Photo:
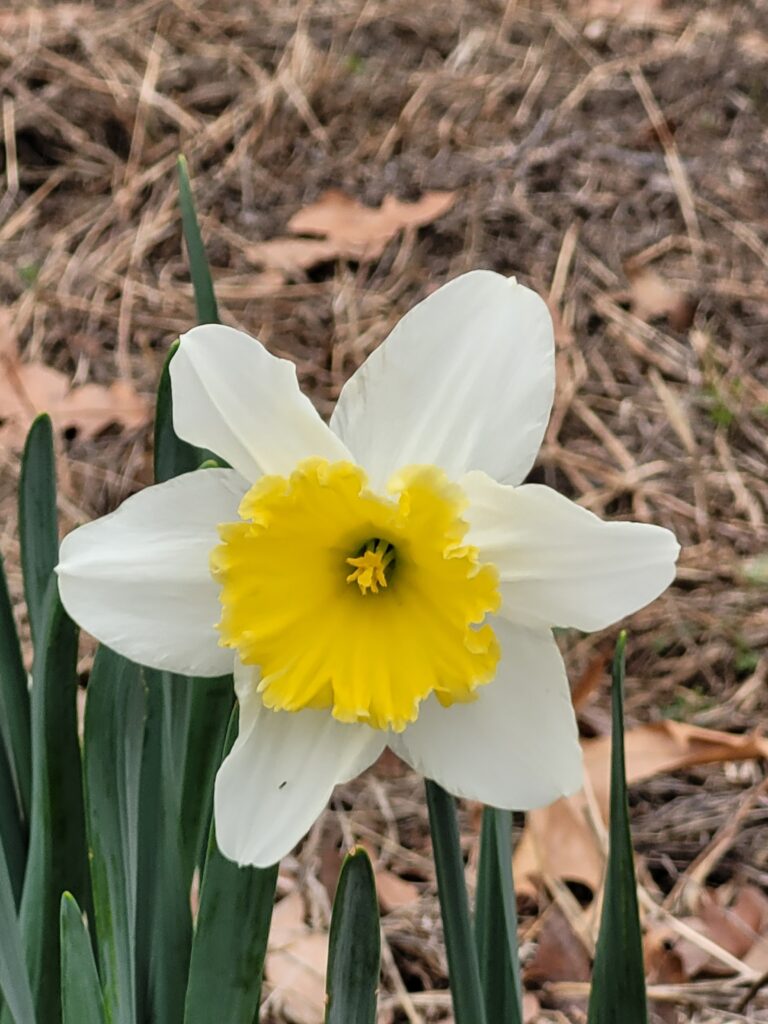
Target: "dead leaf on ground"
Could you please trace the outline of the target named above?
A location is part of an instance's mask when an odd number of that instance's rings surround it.
[[[572,702],[576,711],[580,711],[587,703],[606,678],[606,668],[612,656],[606,646],[605,648],[596,652],[591,658],[585,669],[573,685],[571,693]]]
[[[376,889],[381,909],[384,914],[388,913],[400,907],[406,906],[415,902],[420,898],[419,888],[413,883],[402,878],[393,872],[382,868],[375,875]]]
[[[291,238],[277,238],[249,247],[248,254],[255,262],[265,267],[287,273],[308,269],[320,263],[330,261],[344,255],[335,242],[321,239]]]
[[[651,25],[655,27],[670,27],[681,22],[681,14],[664,10],[664,0],[586,0],[579,0],[570,5],[580,17],[618,21],[628,24]]]
[[[768,897],[757,887],[748,884],[739,888],[734,898],[729,903],[724,889],[702,891],[695,916],[683,918],[684,923],[759,974],[768,969]],[[644,948],[648,982],[655,984],[676,984],[689,982],[704,977],[727,976],[733,972],[718,959],[689,938],[682,936],[669,926],[655,926],[645,935]]]
[[[325,1005],[325,976],[328,948],[328,937],[326,933],[312,932],[304,921],[305,909],[301,894],[296,891],[287,896],[276,905],[273,915],[264,974],[272,989],[272,998],[286,1019],[296,1024],[322,1024]]]
[[[370,208],[339,190],[328,190],[316,202],[297,212],[287,224],[293,236],[313,236],[278,238],[251,246],[248,251],[249,257],[262,266],[289,272],[307,269],[319,263],[335,259],[373,260],[380,256],[389,242],[402,230],[430,224],[447,212],[455,203],[456,192],[427,192],[416,202],[405,202],[391,195],[385,197],[380,208]]]
[[[681,984],[687,982],[693,976],[689,965],[684,961],[683,952],[678,946],[684,944],[700,954],[702,964],[708,960],[708,955],[686,940],[680,940],[678,934],[670,927],[664,926],[650,929],[643,937],[643,949],[647,984]]]
[[[12,448],[22,448],[32,421],[40,412],[48,412],[56,429],[62,431],[75,429],[83,438],[92,438],[114,423],[130,431],[138,430],[149,421],[151,411],[148,402],[127,382],[118,380],[107,386],[93,383],[72,387],[64,373],[38,362],[22,362],[19,357],[17,344],[9,318],[0,319],[0,443]]]
[[[527,984],[537,985],[559,981],[589,981],[591,974],[591,958],[560,908],[554,904],[545,912],[538,935],[536,951],[525,967],[524,975]]]
[[[524,1024],[534,1024],[538,1020],[541,1009],[541,1005],[538,999],[533,993],[525,992],[523,995],[523,1018]]]
[[[701,894],[698,912],[706,935],[734,956],[745,961],[748,956],[759,956],[768,968],[768,897],[756,886],[746,885],[739,889],[731,906],[722,904],[719,892],[706,890]]]
[[[630,281],[630,307],[635,316],[645,321],[650,322],[659,319],[666,319],[673,330],[686,331],[691,324],[696,306],[691,297],[668,284],[655,270],[645,267],[635,271],[627,270],[627,275]]]
[[[604,861],[601,845],[590,822],[584,790],[547,807],[530,812],[524,833],[515,853],[515,877],[520,892],[535,893],[537,877],[549,875],[561,879],[581,882],[596,891],[601,883]],[[754,734],[733,734],[672,721],[644,724],[626,732],[625,739],[627,782],[633,784],[657,775],[710,763],[768,757],[768,738]],[[582,740],[586,775],[604,824],[607,820],[610,768],[610,737]]]

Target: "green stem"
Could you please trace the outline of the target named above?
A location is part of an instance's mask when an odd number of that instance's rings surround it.
[[[455,1024],[487,1024],[477,956],[471,925],[468,899],[464,877],[464,865],[460,847],[455,800],[435,782],[426,779],[426,790],[442,918],[444,929],[454,1012]]]

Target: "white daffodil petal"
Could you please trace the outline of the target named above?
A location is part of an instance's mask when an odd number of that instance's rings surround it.
[[[218,589],[209,572],[209,554],[218,541],[217,524],[237,519],[237,509],[247,485],[234,470],[210,469],[188,473],[140,492],[127,499],[115,512],[79,528],[67,535],[62,543],[57,571],[62,602],[70,616],[99,640],[129,658],[147,666],[193,675],[215,676],[232,670],[233,652],[218,646],[218,635],[214,627],[219,617]]]
[[[173,399],[174,428],[181,438],[193,444],[210,449],[225,460],[252,483],[263,474],[289,474],[300,460],[314,455],[333,461],[350,459],[349,452],[322,420],[307,397],[300,392],[293,363],[270,354],[260,342],[232,328],[210,324],[197,327],[181,336],[181,344],[170,365]]]
[[[581,786],[582,764],[576,724],[563,662],[550,631],[521,629],[501,620],[494,620],[493,624],[503,652],[495,680],[478,688],[476,701],[443,708],[433,696],[421,708],[418,719],[401,734],[390,739],[391,747],[416,770],[437,782],[451,793],[501,808],[523,810],[541,806],[576,791]]]
[[[453,477],[477,468],[500,480],[519,484],[530,469],[541,442],[551,408],[554,388],[554,347],[551,317],[543,300],[532,291],[494,272],[475,270],[447,284],[408,312],[388,337],[344,386],[330,424],[366,469],[375,488],[382,488],[394,471],[408,464],[436,464]]]
[[[624,522],[606,522],[551,489],[542,485],[502,486],[481,473],[470,473],[461,481],[471,504],[466,516],[471,526],[466,541],[479,548],[481,560],[490,562],[499,570],[503,603],[501,614],[513,621],[551,626],[570,626],[587,631],[600,629],[643,607],[662,593],[674,578],[679,545],[671,531],[652,525]]]
[[[373,762],[384,747],[386,736],[363,725],[339,723],[327,710],[273,711],[264,707],[256,690],[258,680],[256,670],[237,666],[236,676],[240,710],[239,736],[216,777],[214,805],[217,841],[223,854],[239,864],[265,867],[276,862],[296,845],[325,807],[335,784],[353,777]]]

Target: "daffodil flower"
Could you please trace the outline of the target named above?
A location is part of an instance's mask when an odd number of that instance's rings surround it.
[[[501,275],[477,270],[452,281],[412,309],[344,386],[328,426],[299,389],[294,366],[238,330],[207,324],[184,334],[171,366],[175,430],[183,440],[212,450],[232,467],[191,472],[133,495],[110,515],[75,530],[63,541],[58,572],[62,601],[72,617],[102,642],[139,663],[187,675],[212,676],[233,671],[240,708],[239,736],[216,777],[215,800],[217,839],[225,855],[241,864],[270,865],[290,850],[318,816],[337,784],[358,775],[388,745],[412,767],[457,794],[503,808],[528,809],[578,789],[582,761],[566,675],[551,627],[599,630],[651,601],[672,582],[678,546],[671,532],[651,525],[604,521],[545,486],[521,483],[533,464],[549,416],[554,388],[554,335],[546,305],[534,292]]]

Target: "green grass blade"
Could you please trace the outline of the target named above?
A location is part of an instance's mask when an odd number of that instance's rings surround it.
[[[31,796],[31,738],[30,701],[26,673],[24,666],[2,559],[0,555],[0,742],[4,747],[13,776],[21,817],[25,823],[29,820]]]
[[[208,263],[202,239],[193,198],[187,162],[184,156],[179,156],[177,164],[179,189],[179,203],[181,212],[183,232],[188,252],[191,276],[194,290],[198,323],[219,323],[219,315]]]
[[[443,921],[454,1012],[455,1024],[487,1024],[477,955],[472,932],[464,874],[464,865],[460,849],[458,824],[454,799],[435,782],[426,780],[426,789],[441,911]]]
[[[0,848],[0,990],[5,1002],[5,1011],[4,1020],[10,1019],[15,1024],[34,1024],[35,1014],[32,994],[27,974],[21,933],[17,918],[13,890],[5,859]]]
[[[199,910],[193,945],[183,1024],[207,1024],[214,1019],[233,1024],[252,1024],[258,1017],[262,976],[278,871],[277,865],[264,869],[240,867],[223,857],[216,844],[215,829],[212,824],[201,889]],[[237,732],[237,713],[233,712],[224,746],[225,756],[231,748]]]
[[[588,1014],[589,1024],[648,1024],[641,932],[629,820],[624,753],[623,698],[626,634],[622,632],[617,645],[613,665],[611,782],[609,839],[609,850],[601,924],[596,952]]]
[[[82,780],[76,711],[77,679],[76,675],[77,629],[63,610],[55,582],[52,578],[47,592],[33,676],[32,701],[32,743],[33,759],[32,804],[29,853],[21,905],[21,922],[28,968],[38,1019],[46,1024],[60,1021],[59,930],[60,898],[67,889],[76,894],[82,906],[91,907],[85,836]]]
[[[327,1004],[325,1024],[375,1024],[377,1011],[377,993],[380,969],[380,925],[374,875],[367,853],[358,847],[347,856],[342,866],[332,912],[326,982]]]
[[[522,1014],[520,972],[518,955],[516,899],[512,874],[512,813],[486,806],[483,817],[476,899],[475,934],[482,990],[484,990],[487,1021],[502,1021],[506,1024],[522,1024]]]
[[[105,1010],[90,938],[79,907],[70,893],[63,893],[60,914],[62,1017],[63,1024],[106,1024]]]
[[[105,1005],[111,1024],[136,1024],[135,967],[138,804],[144,730],[145,694],[140,668],[103,646],[98,650],[89,682],[86,706],[84,744],[84,763],[87,819],[98,955],[103,979]]]
[[[138,1019],[174,1024],[182,1021],[192,938],[192,925],[188,882],[185,876],[180,824],[181,766],[177,760],[178,743],[174,736],[179,727],[174,700],[174,679],[167,673],[144,669],[143,675],[147,689],[147,711],[140,786],[137,904],[137,965]],[[187,680],[178,680],[185,687],[193,684]]]
[[[44,600],[48,584],[58,559],[58,536],[56,506],[56,487],[52,424],[48,415],[42,414],[35,419],[28,434],[23,454],[19,492],[19,528],[24,588],[33,640],[36,650],[43,635]]]

